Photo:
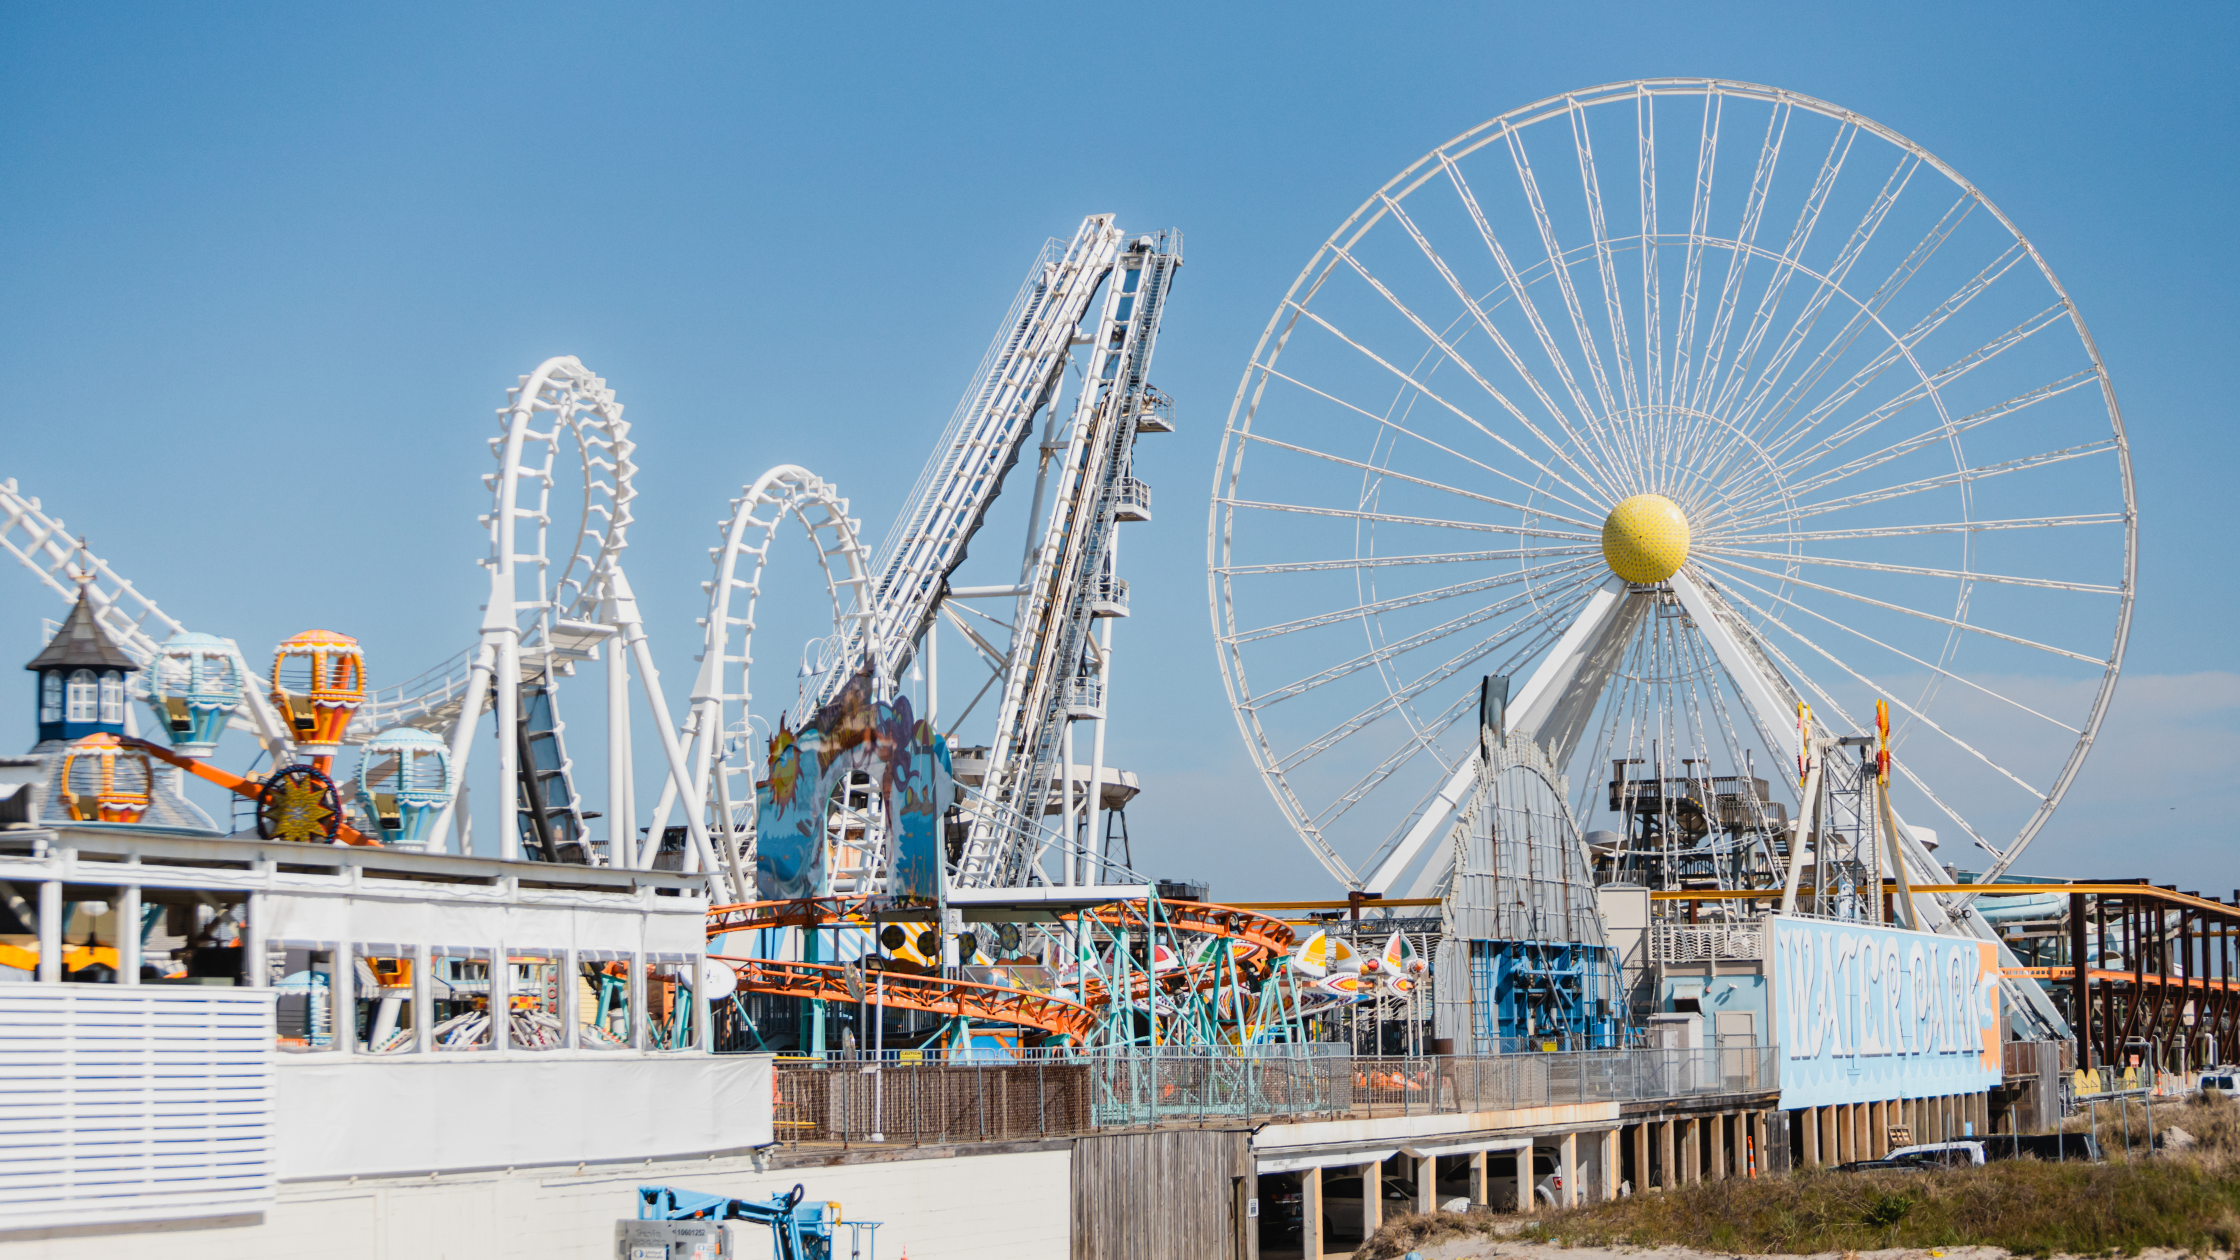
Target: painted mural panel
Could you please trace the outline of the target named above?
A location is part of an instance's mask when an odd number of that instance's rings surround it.
[[[857,676],[798,730],[781,721],[769,745],[766,781],[757,791],[756,891],[763,900],[786,900],[828,895],[833,856],[827,823],[832,797],[853,772],[866,772],[890,828],[888,901],[900,907],[940,907],[942,896],[941,824],[954,796],[947,742],[927,723],[916,718],[906,695],[889,702],[873,700],[868,676]]]
[[[1768,921],[1773,968],[1774,1022],[1782,1057],[1781,1108],[1790,1108],[1979,1092],[2002,1081],[1996,947],[1990,943],[1876,926],[1775,916]]]

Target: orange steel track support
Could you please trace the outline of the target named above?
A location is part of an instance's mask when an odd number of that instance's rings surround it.
[[[711,960],[733,967],[741,988],[770,995],[854,1003],[860,1000],[875,1005],[1028,1027],[1085,1040],[1099,1020],[1094,1011],[1078,1003],[1027,990],[899,972],[864,972],[861,999],[848,988],[846,966],[733,957],[711,956]]]
[[[177,754],[168,748],[142,739],[127,736],[119,738],[124,745],[138,749],[247,799],[262,802],[262,784],[208,765],[200,761]],[[379,842],[357,831],[346,823],[338,822],[338,838],[350,845],[380,847]]]

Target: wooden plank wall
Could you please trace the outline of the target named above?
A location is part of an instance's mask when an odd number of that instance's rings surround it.
[[[1241,1260],[1242,1225],[1236,1181],[1251,1171],[1247,1131],[1189,1129],[1083,1137],[1075,1141],[1072,1163],[1072,1260]]]

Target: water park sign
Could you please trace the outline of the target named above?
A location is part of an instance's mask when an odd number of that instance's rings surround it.
[[[2001,1083],[2002,1073],[1999,1039],[1996,947],[1990,943],[1868,925],[1775,916],[1770,920],[1774,1025],[1782,1053],[1782,1109],[1978,1092]]]

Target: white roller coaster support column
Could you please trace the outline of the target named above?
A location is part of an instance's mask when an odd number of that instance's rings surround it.
[[[662,690],[636,601],[625,575],[617,567],[609,572],[617,625],[638,666],[640,686],[652,714],[668,771],[671,791],[690,783],[690,774]],[[721,879],[723,868],[717,863],[703,822],[696,811],[688,809],[684,816],[692,851],[712,878]],[[648,847],[657,850],[659,844],[650,842]],[[657,834],[648,840],[658,842]]]
[[[636,866],[630,827],[629,740],[630,730],[628,649],[618,635],[610,637],[604,648],[607,666],[608,779],[608,862],[619,869]],[[613,617],[611,602],[607,616]]]
[[[1088,796],[1084,810],[1087,820],[1082,853],[1075,860],[1083,867],[1080,882],[1091,885],[1100,881],[1102,872],[1092,873],[1092,863],[1101,855],[1103,840],[1109,826],[1102,795],[1106,733],[1115,697],[1111,690],[1111,659],[1114,618],[1106,617],[1099,628],[1097,685],[1103,702],[1093,732]],[[1113,568],[1117,569],[1117,533],[1106,543]],[[1070,764],[1067,771],[1070,780]]]
[[[1113,618],[1106,618],[1100,630],[1098,685],[1103,701],[1104,716],[1097,719],[1093,737],[1088,799],[1085,810],[1088,822],[1081,861],[1084,867],[1083,883],[1098,883],[1100,877],[1087,871],[1099,853],[1109,824],[1103,803],[1104,763],[1106,733],[1114,698],[1111,689],[1111,643]]]
[[[520,826],[506,805],[519,799],[518,734],[520,670],[516,562],[518,558],[519,483],[527,471],[520,462],[540,388],[560,360],[547,360],[523,383],[508,414],[500,455],[494,518],[491,587],[480,630],[482,644],[492,655],[492,695],[496,729],[500,802],[499,853],[503,860],[517,860],[520,855]],[[470,739],[480,706],[468,705],[461,709],[460,724]],[[455,767],[463,767],[464,760],[455,749]],[[464,782],[464,773],[455,769],[454,782]]]
[[[1074,721],[1069,717],[1064,720],[1061,757],[1064,762],[1061,825],[1055,843],[1059,857],[1057,885],[1069,886],[1073,883],[1074,841],[1078,831],[1077,803],[1071,770],[1074,754]]]
[[[466,792],[466,774],[485,690],[490,685],[496,656],[494,647],[486,640],[477,650],[468,680],[462,693],[461,709],[450,733],[450,758],[452,791],[435,823],[434,834],[440,837],[452,826]],[[468,834],[463,822],[453,837],[453,846],[461,856],[470,856]]]

